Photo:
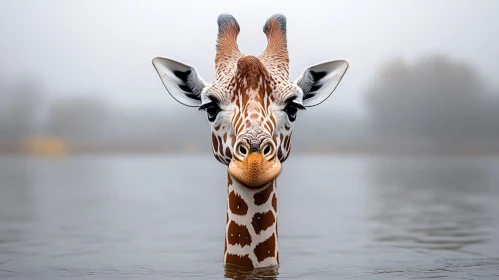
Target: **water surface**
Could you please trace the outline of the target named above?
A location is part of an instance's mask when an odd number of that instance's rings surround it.
[[[58,159],[11,157],[0,158],[0,278],[33,279],[93,278],[98,279],[211,279],[256,277],[314,279],[420,279],[437,278],[460,279],[499,279],[499,158],[479,158],[386,159],[357,157],[309,157],[294,155],[283,166],[283,171],[278,181],[279,246],[281,265],[279,269],[245,272],[222,266],[223,257],[226,198],[226,169],[210,156],[161,157],[145,156],[124,156],[102,157],[83,156]]]

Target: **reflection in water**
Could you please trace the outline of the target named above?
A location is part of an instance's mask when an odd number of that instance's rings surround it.
[[[378,162],[371,168],[375,189],[375,211],[371,218],[378,223],[375,232],[376,240],[395,247],[414,248],[423,248],[433,250],[452,250],[460,252],[468,252],[470,245],[481,244],[487,241],[488,235],[488,225],[493,224],[495,217],[491,215],[490,206],[492,202],[488,193],[494,192],[493,179],[487,165],[480,162],[465,165],[456,160],[446,159],[445,160],[401,162],[396,161]]]
[[[27,279],[53,279],[95,276],[99,279],[117,279],[125,277],[137,279],[220,279],[224,277],[232,279],[377,279],[383,273],[383,279],[420,279],[437,278],[462,279],[497,278],[499,267],[499,206],[496,200],[499,193],[499,161],[495,159],[404,159],[308,157],[296,157],[288,163],[279,180],[279,246],[281,262],[279,268],[248,270],[223,266],[223,247],[226,206],[226,177],[223,166],[213,163],[212,157],[147,157],[94,157],[66,157],[56,160],[15,158],[0,158],[0,278]]]
[[[33,209],[34,201],[32,170],[32,162],[28,157],[10,162],[8,165],[0,164],[0,265],[2,262],[2,255],[8,254],[9,256],[24,257],[28,255],[25,249],[32,250],[36,250],[41,244],[30,239],[30,229],[33,225],[33,221],[36,217]]]
[[[224,266],[225,270],[225,277],[231,279],[243,280],[246,279],[277,279],[278,273],[278,266],[268,267],[269,268],[264,268],[248,269],[228,264]]]

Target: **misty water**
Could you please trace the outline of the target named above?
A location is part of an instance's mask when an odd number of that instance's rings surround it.
[[[0,278],[29,279],[91,278],[98,279],[176,279],[180,278],[209,279],[257,277],[315,279],[416,279],[437,278],[464,279],[499,278],[499,158],[428,158],[316,157],[294,155],[285,163],[278,181],[278,208],[280,268],[247,272],[223,266],[224,235],[226,202],[226,169],[210,156],[133,156],[83,156],[53,159],[14,157],[0,157]]]

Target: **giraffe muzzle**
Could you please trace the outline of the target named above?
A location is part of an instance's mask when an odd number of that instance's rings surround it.
[[[262,142],[258,151],[254,151],[245,140],[238,141],[234,147],[234,155],[229,165],[229,173],[237,180],[249,188],[259,188],[264,186],[276,178],[280,174],[281,168],[281,164],[276,155],[276,148],[274,142],[270,139],[262,141]]]

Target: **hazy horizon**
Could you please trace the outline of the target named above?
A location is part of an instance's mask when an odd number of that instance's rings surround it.
[[[261,54],[267,43],[262,27],[267,18],[276,13],[283,13],[287,18],[287,32],[290,57],[290,79],[294,81],[306,67],[325,61],[341,58],[348,60],[350,67],[333,95],[321,105],[299,113],[292,142],[293,152],[360,151],[395,151],[498,154],[499,124],[499,83],[496,77],[499,72],[499,27],[499,1],[386,1],[366,1],[333,2],[308,1],[306,6],[295,3],[254,1],[245,5],[228,1],[194,1],[169,3],[162,1],[8,1],[0,13],[0,22],[5,28],[0,31],[4,43],[0,47],[4,59],[0,67],[0,95],[4,100],[0,105],[0,153],[29,149],[32,144],[45,150],[54,145],[65,151],[66,143],[73,152],[79,144],[89,145],[91,150],[136,149],[140,147],[157,151],[167,147],[171,151],[198,150],[210,153],[210,126],[204,113],[177,103],[166,91],[151,63],[154,56],[169,57],[194,66],[206,81],[213,81],[218,14],[233,13],[242,28],[238,38],[239,49],[246,54]],[[40,138],[58,139],[54,142],[37,142]]]
[[[266,39],[261,29],[266,19],[274,13],[283,13],[288,19],[288,45],[290,54],[291,80],[296,79],[305,67],[327,60],[343,58],[350,62],[350,69],[336,92],[318,111],[331,111],[363,115],[366,90],[375,81],[381,65],[395,59],[403,59],[412,63],[424,56],[440,53],[470,63],[492,88],[499,89],[499,83],[495,77],[499,70],[499,28],[499,19],[496,15],[499,5],[498,1],[375,1],[355,1],[341,2],[307,1],[308,5],[285,2],[254,1],[245,5],[228,1],[191,1],[170,3],[162,1],[28,1],[7,1],[0,13],[0,23],[6,27],[0,30],[4,43],[0,47],[0,51],[5,54],[0,69],[0,82],[10,83],[27,79],[39,82],[49,100],[94,95],[113,105],[130,110],[153,106],[169,109],[179,109],[178,104],[167,95],[151,64],[151,59],[156,56],[170,57],[195,66],[207,82],[214,78],[214,60],[217,29],[216,20],[220,13],[232,13],[240,23],[239,47],[245,54],[258,54],[266,47]]]

